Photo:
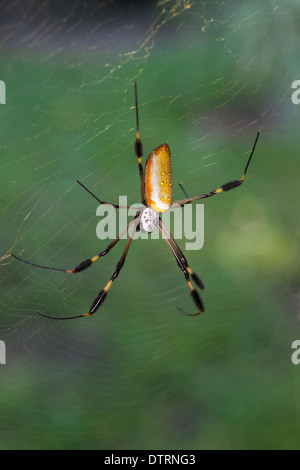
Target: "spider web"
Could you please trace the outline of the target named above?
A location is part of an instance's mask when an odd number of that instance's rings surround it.
[[[165,0],[148,2],[87,1],[63,2],[16,2],[0,1],[1,77],[7,88],[6,105],[1,105],[0,181],[1,253],[0,339],[6,342],[8,364],[0,366],[1,382],[1,448],[193,449],[198,448],[297,448],[299,427],[299,383],[297,367],[291,363],[291,342],[299,337],[298,203],[298,107],[291,103],[291,82],[300,78],[297,67],[299,48],[299,7],[297,2],[263,2]],[[37,310],[57,316],[85,313],[95,297],[108,281],[125,246],[123,241],[85,272],[72,275],[35,269],[11,259],[11,251],[35,263],[71,269],[83,260],[102,251],[109,241],[97,240],[95,229],[97,222],[95,201],[75,183],[77,178],[102,199],[117,203],[119,195],[127,195],[129,204],[139,202],[139,176],[133,145],[135,137],[134,80],[138,82],[140,127],[145,156],[160,143],[167,142],[171,148],[176,199],[183,198],[178,183],[182,183],[190,196],[213,190],[225,182],[240,178],[258,130],[261,136],[244,186],[205,202],[205,240],[203,250],[185,253],[191,266],[203,279],[206,314],[193,319],[180,314],[175,306],[194,310],[184,278],[163,240],[139,240],[133,243],[124,267],[102,307],[93,317],[72,322],[52,322],[36,315]]]

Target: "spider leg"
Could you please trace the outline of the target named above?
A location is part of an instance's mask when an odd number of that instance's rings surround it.
[[[129,209],[129,207],[127,206],[121,206],[117,204],[106,202],[101,200],[93,193],[82,183],[78,180],[76,180],[77,183],[91,195],[100,203],[98,204],[112,205],[114,208],[119,209]]]
[[[173,246],[173,247],[182,263],[183,264],[190,275],[193,281],[200,289],[204,289],[204,285],[202,281],[198,275],[194,272],[192,270],[189,266],[187,261],[182,251],[175,240],[171,233],[170,233],[165,225],[161,219],[161,224],[162,228],[166,234]]]
[[[190,274],[194,276],[195,275],[192,271],[187,264],[185,257],[183,256],[185,263],[177,250],[169,238],[169,234],[165,232],[164,228],[160,219],[158,227],[163,237],[173,254],[176,260],[179,267],[182,271],[184,275],[188,285],[194,302],[198,309],[197,313],[189,313],[185,311],[178,307],[177,308],[183,313],[189,316],[196,316],[204,312],[205,308],[201,298],[197,290],[194,288],[190,279]],[[203,289],[204,286],[196,274],[195,279],[192,276],[193,280],[198,279],[199,279]],[[176,247],[180,247],[175,242]]]
[[[138,159],[138,164],[140,177],[141,185],[141,198],[143,205],[146,205],[145,198],[145,188],[143,168],[142,163],[143,147],[142,143],[140,139],[139,128],[139,120],[138,105],[137,88],[137,84],[135,80],[134,84],[135,88],[135,97],[136,119],[136,134],[135,147],[134,145],[136,155]]]
[[[36,313],[47,318],[58,320],[68,320],[72,319],[85,317],[93,315],[97,311],[104,301],[111,286],[119,274],[124,264],[132,241],[132,237],[133,237],[136,230],[137,224],[135,221],[133,224],[132,230],[121,257],[116,266],[116,268],[108,283],[106,285],[103,290],[101,290],[93,302],[88,312],[88,313],[71,316],[65,317],[59,317],[48,315],[39,311]]]
[[[183,200],[175,201],[172,206],[173,207],[177,205],[182,207],[186,204],[188,204],[196,200],[197,200],[213,196],[214,195],[224,191],[228,191],[235,188],[239,186],[244,182],[246,174],[247,171],[251,160],[254,153],[255,149],[259,136],[259,132],[258,132],[250,155],[248,160],[243,174],[241,178],[241,179],[228,182],[219,187],[219,188],[212,191],[211,192],[202,194],[202,195],[189,198]]]
[[[92,263],[96,261],[101,257],[105,256],[119,241],[125,234],[135,218],[137,217],[137,213],[131,220],[128,225],[118,237],[114,240],[101,252],[95,256],[87,259],[78,264],[75,268],[71,270],[35,264],[21,258],[11,253],[11,256],[19,261],[34,267],[50,270],[63,272],[70,273],[77,273],[82,271],[90,267]]]
[[[182,184],[180,183],[178,183],[180,187],[187,199],[189,198],[189,197],[184,188]]]

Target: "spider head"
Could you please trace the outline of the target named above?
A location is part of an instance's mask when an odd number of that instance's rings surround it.
[[[153,210],[149,207],[145,207],[140,213],[139,218],[139,227],[141,232],[146,233],[152,233],[155,227],[158,225],[159,221],[159,213]]]

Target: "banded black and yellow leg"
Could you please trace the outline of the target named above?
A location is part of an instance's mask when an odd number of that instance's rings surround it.
[[[164,229],[160,220],[158,228],[176,260],[179,267],[182,271],[184,275],[188,285],[193,300],[198,310],[196,313],[189,313],[185,311],[179,307],[177,307],[180,311],[186,315],[192,316],[196,316],[204,312],[205,308],[202,300],[197,290],[193,286],[190,277],[189,273],[192,273],[191,269],[187,265],[187,263],[184,263],[178,253]]]
[[[111,251],[111,250],[120,240],[123,237],[138,214],[136,214],[131,220],[126,228],[120,233],[118,237],[109,244],[105,249],[95,256],[87,259],[78,264],[75,268],[71,270],[69,269],[65,269],[35,264],[21,258],[11,253],[11,256],[19,261],[31,266],[43,269],[75,274],[84,270],[91,266],[95,261],[104,256]]]
[[[98,295],[92,304],[89,313],[84,315],[84,316],[91,315],[99,308],[106,297],[108,292],[116,278],[117,278],[120,272],[124,265],[130,246],[132,242],[132,238],[136,230],[136,224],[134,224],[133,228],[122,255],[119,261],[113,274],[108,282],[104,288]]]
[[[138,159],[138,164],[140,177],[141,193],[141,199],[143,204],[146,205],[145,198],[144,175],[142,163],[143,148],[142,143],[140,139],[139,128],[139,120],[138,105],[137,88],[137,84],[135,80],[135,96],[136,118],[136,130],[135,151],[136,155]]]
[[[194,272],[192,270],[189,266],[187,261],[182,251],[178,245],[174,238],[165,225],[162,220],[160,220],[161,226],[164,232],[169,239],[173,247],[177,254],[178,258],[179,258],[191,277],[193,281],[200,289],[204,289],[204,285],[202,281],[198,275]]]
[[[210,197],[216,194],[218,194],[224,191],[226,192],[239,186],[244,182],[247,171],[251,160],[254,153],[255,149],[259,136],[259,132],[258,132],[251,152],[241,179],[228,182],[224,184],[217,189],[214,190],[208,193],[201,194],[200,196],[196,196],[194,197],[176,201],[173,203],[172,207],[179,206],[183,207],[185,205],[197,200]]]
[[[88,313],[71,316],[65,317],[59,317],[53,316],[43,313],[39,311],[37,313],[47,318],[58,320],[68,320],[90,316],[92,315],[99,309],[106,297],[108,292],[112,285],[114,281],[118,276],[124,264],[132,241],[132,237],[133,237],[137,227],[136,221],[133,221],[133,226],[129,237],[126,244],[125,248],[119,261],[116,266],[116,268],[108,283],[106,285],[103,290],[101,290],[93,302],[88,312]]]

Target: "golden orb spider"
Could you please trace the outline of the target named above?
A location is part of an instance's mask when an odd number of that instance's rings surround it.
[[[112,276],[104,288],[96,297],[87,313],[64,317],[53,316],[40,312],[36,312],[45,317],[58,320],[66,320],[84,317],[93,315],[103,303],[112,284],[119,274],[124,264],[135,232],[139,230],[146,233],[151,233],[157,226],[184,275],[192,297],[197,309],[197,313],[189,313],[177,307],[182,312],[187,315],[194,316],[204,312],[204,305],[198,292],[194,287],[192,282],[201,289],[205,287],[198,275],[191,270],[184,255],[173,237],[169,232],[159,215],[174,206],[181,207],[194,201],[205,198],[236,188],[244,182],[245,176],[255,149],[259,135],[258,132],[251,152],[241,179],[228,182],[213,191],[189,198],[181,185],[181,187],[187,198],[173,202],[173,190],[170,147],[165,143],[161,144],[150,153],[145,164],[145,174],[142,163],[143,147],[140,139],[137,91],[137,85],[135,81],[136,136],[135,145],[135,153],[138,159],[140,179],[142,207],[131,220],[125,230],[102,251],[97,255],[83,261],[72,270],[38,265],[25,260],[11,253],[14,258],[33,267],[70,273],[78,273],[88,268],[94,262],[109,252],[118,242],[130,228],[131,232],[121,257]],[[127,207],[102,201],[80,182],[76,181],[101,204],[107,204],[119,209]]]

